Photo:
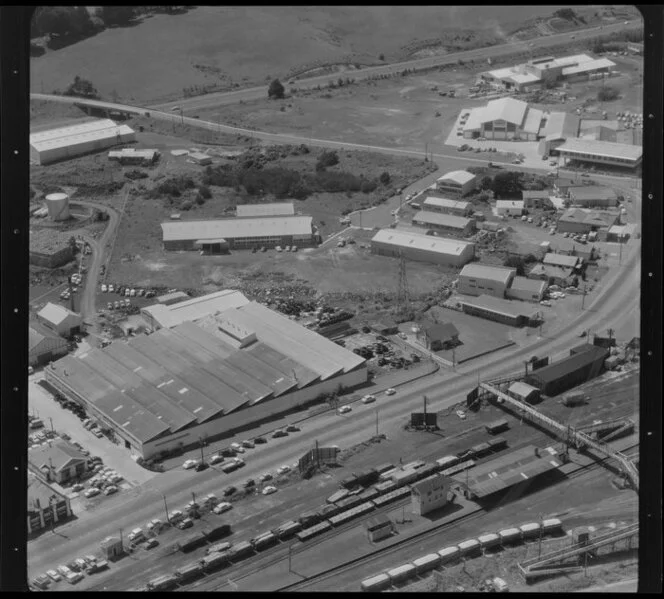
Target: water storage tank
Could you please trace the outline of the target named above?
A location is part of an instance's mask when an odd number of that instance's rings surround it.
[[[54,221],[60,221],[69,219],[70,216],[69,211],[69,196],[64,193],[54,193],[46,196],[45,201],[48,212],[49,218]]]

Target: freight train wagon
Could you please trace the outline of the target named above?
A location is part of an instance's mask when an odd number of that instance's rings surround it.
[[[441,565],[453,562],[459,558],[461,553],[458,546],[450,546],[442,549],[438,551],[438,555],[440,556],[441,560]]]
[[[387,571],[387,573],[393,585],[404,581],[415,576],[416,572],[416,568],[412,563],[408,563],[397,567]]]
[[[300,541],[304,542],[321,534],[332,528],[331,524],[327,520],[314,526],[300,531],[295,535]]]
[[[391,587],[391,578],[385,573],[380,574],[364,580],[361,584],[361,590],[369,592],[378,592],[383,591]]]
[[[421,574],[430,570],[434,569],[440,565],[441,561],[441,557],[436,553],[432,553],[416,559],[412,562],[416,569],[416,574]]]

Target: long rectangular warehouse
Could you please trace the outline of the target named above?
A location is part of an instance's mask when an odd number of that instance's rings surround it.
[[[104,349],[93,349],[76,357],[68,356],[46,367],[45,377],[60,393],[84,406],[90,414],[113,430],[133,454],[146,458],[180,447],[193,446],[203,438],[211,440],[269,419],[315,401],[321,394],[364,384],[368,378],[365,359],[253,301],[214,313],[206,313],[195,322],[187,321],[124,341],[116,341]]]
[[[190,250],[212,248],[216,246],[234,249],[250,249],[254,247],[270,247],[293,245],[300,247],[312,247],[315,243],[315,234],[311,216],[270,216],[268,217],[240,217],[211,220],[181,221],[165,222],[161,224],[163,236],[164,250]]]
[[[413,225],[419,226],[423,227],[450,235],[456,235],[462,237],[468,235],[475,230],[475,220],[448,214],[444,214],[422,210],[414,216],[412,221]]]
[[[30,160],[37,164],[43,165],[66,159],[75,157],[105,149],[112,146],[135,141],[135,133],[128,125],[119,125],[109,119],[101,119],[93,121],[34,133],[30,133]]]
[[[371,251],[375,254],[397,257],[402,255],[407,259],[451,266],[460,267],[471,261],[474,257],[475,251],[475,244],[461,240],[444,238],[393,229],[384,229],[377,232],[371,241]]]

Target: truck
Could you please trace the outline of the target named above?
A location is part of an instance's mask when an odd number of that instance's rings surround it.
[[[568,407],[572,407],[576,406],[583,405],[587,402],[587,397],[585,393],[579,392],[574,392],[566,395],[562,398],[561,403]]]

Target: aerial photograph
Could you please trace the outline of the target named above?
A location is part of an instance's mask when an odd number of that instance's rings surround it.
[[[644,19],[635,6],[43,6],[35,8],[30,27],[29,124],[29,327],[27,489],[27,578],[32,591],[325,592],[637,592],[639,585],[639,485],[642,175],[644,124]]]

